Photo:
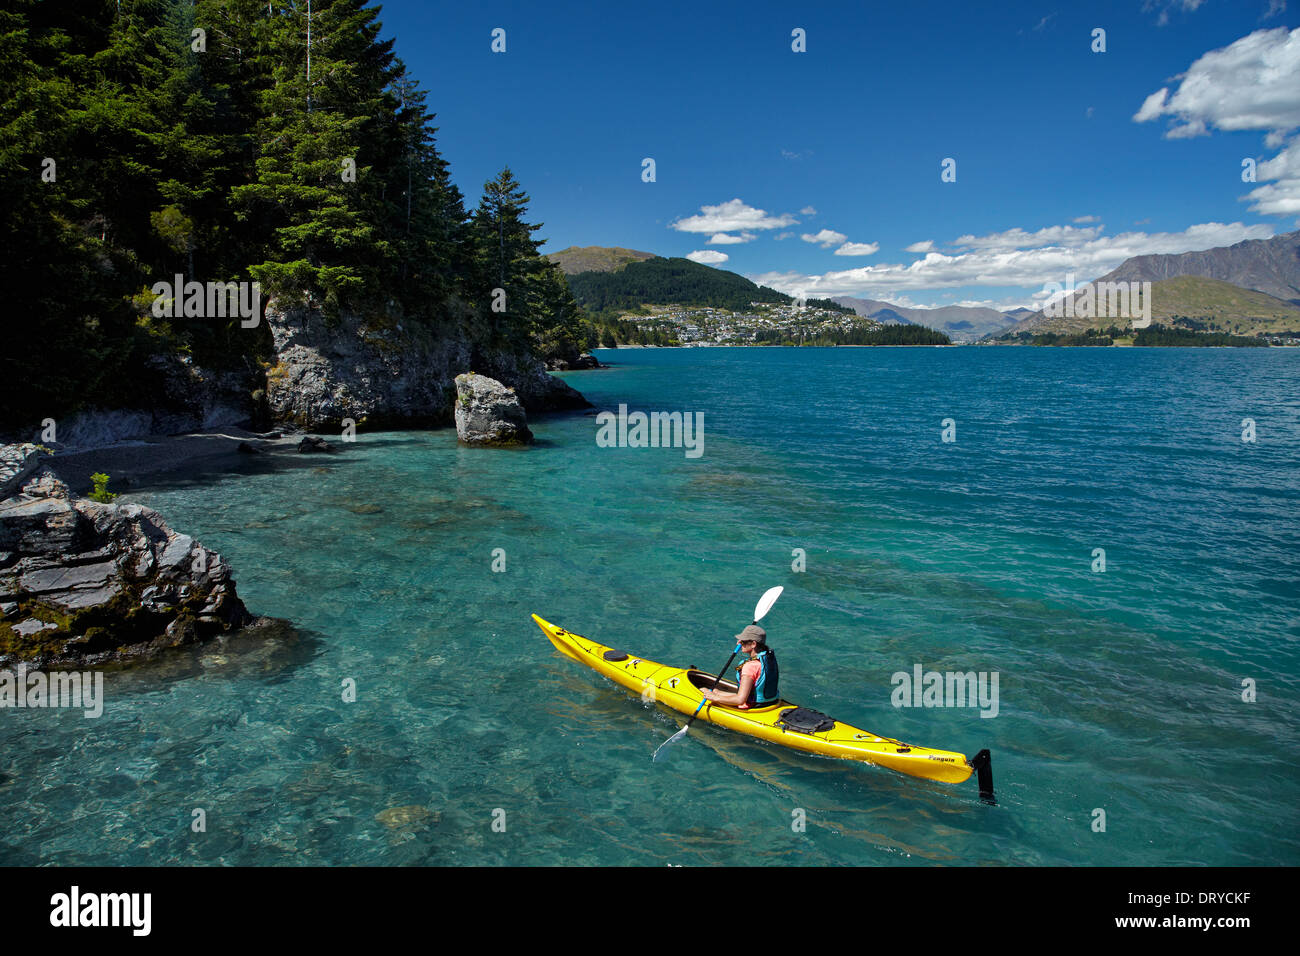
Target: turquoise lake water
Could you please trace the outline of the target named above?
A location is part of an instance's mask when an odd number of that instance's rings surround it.
[[[0,711],[0,861],[12,864],[846,864],[1297,865],[1300,854],[1300,349],[835,349],[631,350],[599,353],[613,368],[564,376],[600,407],[704,413],[704,450],[597,447],[595,417],[579,414],[535,419],[536,446],[522,451],[458,448],[454,430],[367,434],[333,458],[288,456],[209,481],[160,483],[131,494],[230,560],[250,610],[296,622],[297,640],[234,639],[106,677],[106,712]],[[719,669],[765,588],[786,587],[765,625],[782,663],[781,695],[877,733],[964,753],[991,748],[999,806],[981,805],[973,781],[951,787],[864,765],[807,757],[698,723],[665,764],[650,755],[683,722],[560,656],[528,617],[532,611],[579,634],[664,662]],[[925,670],[997,672],[1001,699],[994,719],[973,708],[894,708],[891,674]],[[206,833],[191,832],[194,809],[206,812]],[[344,679],[356,680],[357,702],[341,699]],[[1254,419],[1257,441],[1242,442],[1244,418]],[[1243,702],[1243,679],[1255,680],[1257,700]],[[793,549],[806,552],[806,571],[792,571]],[[493,572],[494,549],[504,549],[505,572]],[[949,417],[957,440],[940,440]]]

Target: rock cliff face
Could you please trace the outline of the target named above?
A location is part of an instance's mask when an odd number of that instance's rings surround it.
[[[107,504],[71,496],[67,487],[46,464],[35,445],[0,448],[0,486],[12,492],[0,502],[0,665],[22,659],[42,666],[107,663],[151,656],[166,648],[193,643],[254,621],[237,594],[230,568],[217,553],[169,527],[157,512],[137,504]]]
[[[54,438],[40,437],[34,428],[12,440],[39,440],[61,450],[98,447],[122,440],[159,434],[175,434],[226,425],[243,425],[259,430],[281,421],[312,430],[338,429],[345,418],[367,427],[452,426],[456,401],[455,376],[472,369],[511,386],[529,413],[592,408],[580,393],[548,373],[543,363],[534,357],[476,350],[456,331],[433,332],[414,322],[379,325],[347,313],[329,320],[319,310],[297,309],[282,311],[271,301],[264,317],[273,340],[275,355],[263,388],[259,369],[219,372],[197,367],[186,357],[157,358],[142,385],[138,408],[89,409],[59,420]]]
[[[251,395],[259,386],[260,372],[254,369],[218,372],[197,366],[186,356],[175,355],[150,359],[146,374],[141,378],[136,407],[108,409],[86,409],[58,419],[53,437],[40,437],[41,442],[64,449],[102,446],[123,440],[157,434],[174,434],[221,426],[246,423],[258,417]],[[38,437],[29,433],[14,437],[20,440]]]
[[[389,327],[377,327],[347,313],[329,321],[318,311],[299,309],[279,311],[272,302],[265,317],[274,340],[278,363],[267,372],[267,398],[273,418],[315,429],[338,427],[345,418],[374,427],[402,423],[451,425],[456,401],[455,376],[472,368],[511,386],[530,412],[592,407],[579,393],[549,374],[537,359],[499,354],[475,355],[469,345],[457,336],[438,336],[399,322]]]

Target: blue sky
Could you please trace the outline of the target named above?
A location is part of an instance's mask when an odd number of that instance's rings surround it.
[[[780,3],[770,2],[454,3],[391,0],[381,6],[384,31],[425,89],[437,118],[439,147],[470,206],[477,203],[483,183],[508,164],[527,191],[549,253],[571,245],[615,245],[714,263],[787,292],[857,295],[911,305],[982,304],[1005,308],[1037,302],[1044,283],[1094,279],[1133,254],[1201,249],[1293,230],[1300,222],[1300,19],[1282,0],[1129,0],[1112,3]],[[492,29],[505,29],[506,52],[491,52]],[[943,159],[956,160],[956,182],[941,182]],[[1256,183],[1242,182],[1244,158],[1256,160]],[[806,53],[791,50],[795,28],[806,31]],[[1092,52],[1094,28],[1104,28],[1106,52]],[[641,181],[645,157],[655,159],[655,182]]]

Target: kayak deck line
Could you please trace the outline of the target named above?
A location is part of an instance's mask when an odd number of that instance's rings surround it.
[[[700,686],[712,687],[716,677],[693,668],[678,668],[626,653],[570,632],[533,614],[532,618],[559,652],[636,693],[688,716],[698,711],[698,718],[718,726],[804,752],[877,765],[912,776],[948,783],[962,783],[977,773],[981,799],[994,804],[990,753],[986,748],[969,760],[961,753],[917,746],[869,732],[834,719],[831,728],[818,731],[798,731],[779,724],[782,715],[797,705],[783,698],[775,703],[745,710],[705,701]],[[718,689],[735,692],[735,682],[718,681]]]

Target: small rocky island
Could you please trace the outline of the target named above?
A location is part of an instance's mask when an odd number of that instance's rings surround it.
[[[48,456],[34,444],[0,446],[0,667],[23,661],[41,667],[96,665],[148,658],[168,648],[192,644],[255,622],[239,598],[231,570],[219,554],[168,526],[157,512],[138,504],[103,503],[74,495],[47,463]]]
[[[482,446],[531,444],[534,437],[527,424],[525,411],[513,389],[490,377],[470,372],[456,376],[457,401],[454,412],[458,438],[462,443]]]

